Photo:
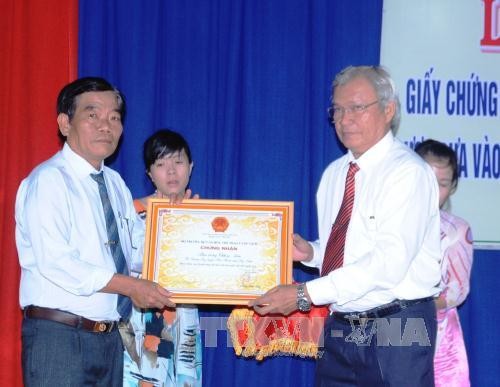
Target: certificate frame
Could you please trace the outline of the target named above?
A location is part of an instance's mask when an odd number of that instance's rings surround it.
[[[158,283],[173,293],[172,300],[177,303],[243,305],[263,294],[274,286],[292,283],[293,201],[252,201],[234,200],[188,199],[179,204],[171,204],[168,199],[151,198],[148,202],[146,222],[146,235],[142,277]]]

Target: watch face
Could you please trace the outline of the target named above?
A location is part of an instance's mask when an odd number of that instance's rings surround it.
[[[305,299],[299,299],[297,302],[299,310],[305,312],[310,310],[311,308],[311,306],[309,302]]]

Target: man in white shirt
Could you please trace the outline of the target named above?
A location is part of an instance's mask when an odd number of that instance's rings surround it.
[[[21,269],[20,292],[20,304],[24,314],[22,326],[22,361],[24,386],[68,386],[89,385],[121,386],[123,382],[123,348],[117,326],[120,317],[126,319],[131,301],[140,308],[175,306],[169,299],[170,293],[153,282],[129,276],[130,270],[141,266],[144,236],[143,223],[136,216],[130,192],[118,173],[104,165],[104,160],[114,153],[123,130],[122,121],[125,111],[123,95],[103,78],[80,78],[65,86],[58,96],[57,106],[59,131],[66,140],[62,150],[35,168],[21,184],[17,194],[15,211],[16,225],[16,241]],[[121,298],[125,306],[120,315],[117,303]],[[103,178],[102,188],[95,178],[101,172]],[[106,202],[102,197],[101,188],[105,190]]]
[[[381,67],[361,66],[345,68],[334,79],[331,113],[338,137],[349,152],[333,162],[324,171],[317,194],[319,240],[309,242],[294,234],[293,260],[322,269],[321,277],[303,284],[276,287],[250,304],[259,314],[278,313],[287,315],[296,310],[308,311],[312,305],[329,305],[331,312],[324,326],[324,350],[316,365],[316,386],[347,385],[401,385],[426,386],[433,385],[433,358],[436,329],[435,310],[432,297],[439,293],[440,265],[440,242],[438,188],[433,172],[413,151],[392,136],[399,124],[399,101],[390,75]],[[345,226],[343,234],[338,230]]]

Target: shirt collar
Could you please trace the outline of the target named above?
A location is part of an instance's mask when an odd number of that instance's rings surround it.
[[[384,158],[387,153],[392,146],[394,142],[394,135],[390,129],[387,134],[378,142],[365,152],[357,159],[355,159],[350,149],[347,154],[347,162],[353,162],[357,163],[361,170],[366,172],[373,168],[380,161]]]
[[[64,159],[65,159],[75,173],[77,178],[82,179],[87,177],[93,173],[98,173],[102,171],[105,164],[102,162],[99,170],[98,171],[87,161],[82,157],[73,151],[66,141],[61,151]]]

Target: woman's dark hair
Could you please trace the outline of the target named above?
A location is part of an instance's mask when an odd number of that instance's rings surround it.
[[[113,91],[116,95],[122,122],[124,121],[126,110],[125,100],[123,94],[115,87],[106,80],[98,77],[83,77],[72,82],[63,87],[60,92],[57,99],[57,114],[63,113],[68,115],[69,119],[72,119],[76,109],[76,98],[80,95],[86,92],[101,91]]]
[[[444,161],[448,163],[452,170],[452,184],[453,188],[456,188],[458,181],[458,163],[456,154],[454,150],[447,145],[441,142],[432,139],[428,139],[418,144],[415,148],[415,152],[425,159],[428,156],[432,156],[440,160]]]
[[[145,141],[143,149],[143,158],[146,169],[149,173],[152,164],[153,165],[157,159],[158,160],[171,153],[180,152],[184,149],[190,163],[192,163],[191,152],[188,144],[182,135],[169,129],[159,129]]]

